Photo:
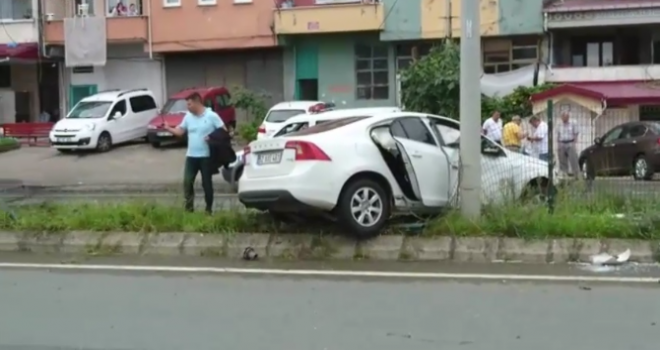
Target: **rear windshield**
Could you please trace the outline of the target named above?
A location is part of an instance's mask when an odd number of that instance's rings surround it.
[[[339,128],[350,124],[358,121],[370,118],[370,116],[361,116],[357,117],[352,117],[343,119],[339,119],[307,128],[301,130],[287,135],[288,136],[299,136],[315,134],[324,132]]]
[[[288,125],[284,127],[278,132],[277,132],[273,137],[281,136],[298,131],[302,130],[308,126],[308,122],[303,122],[299,123],[295,123]]]
[[[281,123],[286,121],[290,118],[301,114],[305,114],[307,112],[304,110],[270,110],[265,119],[266,122],[275,123]]]

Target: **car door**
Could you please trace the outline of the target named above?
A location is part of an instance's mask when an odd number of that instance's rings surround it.
[[[602,175],[607,175],[616,173],[618,167],[616,163],[614,148],[615,146],[615,141],[619,139],[623,134],[625,126],[620,125],[614,128],[609,131],[601,138],[600,143],[595,146],[588,156],[588,158],[596,173]]]
[[[132,112],[127,118],[127,123],[131,127],[128,131],[129,135],[126,136],[131,139],[135,139],[145,137],[147,133],[147,127],[150,122],[157,114],[157,108],[154,98],[148,95],[140,95],[129,98],[129,104]]]
[[[115,102],[108,117],[107,130],[110,133],[114,143],[121,143],[129,140],[130,135],[129,131],[131,126],[127,120],[127,115],[130,114],[127,108],[127,104],[126,99],[120,99]]]
[[[420,117],[403,117],[394,121],[391,126],[392,135],[397,142],[401,152],[410,164],[408,175],[411,180],[416,179],[418,188],[416,193],[425,206],[438,207],[447,205],[453,192],[450,187],[450,162],[445,153],[442,152],[435,137],[425,122]]]
[[[228,122],[230,127],[235,128],[235,111],[231,103],[231,97],[228,92],[222,91],[215,94],[215,100],[216,112],[222,117],[223,121]]]
[[[642,123],[634,123],[632,124],[627,124],[619,138],[613,141],[614,146],[610,148],[611,156],[615,166],[614,172],[618,174],[629,174],[632,168],[635,156],[643,152],[644,144],[644,138],[648,131],[648,128]]]
[[[460,137],[459,124],[456,122],[431,116],[428,116],[428,120],[430,124],[431,128],[434,132],[436,137],[440,142],[441,151],[444,153],[449,161],[449,180],[447,185],[451,192],[449,196],[449,199],[458,203],[458,190],[460,178],[460,153],[458,145]]]

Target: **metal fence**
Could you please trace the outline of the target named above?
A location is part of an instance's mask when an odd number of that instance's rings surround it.
[[[617,213],[635,212],[652,210],[654,201],[660,196],[660,181],[656,180],[655,171],[660,172],[660,122],[653,121],[653,115],[640,115],[640,106],[609,106],[605,104],[566,100],[556,101],[549,100],[545,105],[535,108],[534,115],[523,118],[519,124],[522,138],[519,151],[528,155],[521,164],[524,173],[540,161],[545,161],[550,180],[538,187],[546,188],[545,197],[551,211],[562,206],[569,206],[578,210],[582,207]],[[504,139],[508,130],[506,124],[512,122],[505,116]],[[550,183],[556,183],[554,191]]]

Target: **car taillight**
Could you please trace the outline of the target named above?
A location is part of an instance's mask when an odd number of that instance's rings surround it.
[[[249,146],[245,146],[243,150],[242,161],[244,163],[246,162],[246,158],[249,153],[250,155],[251,150]]]
[[[265,126],[261,125],[260,127],[259,125],[258,132],[260,134],[264,134],[266,133],[266,129]]]
[[[285,144],[285,148],[292,149],[296,151],[296,155],[295,157],[296,161],[314,160],[319,161],[331,161],[330,157],[316,145],[310,142],[300,141],[289,141]]]

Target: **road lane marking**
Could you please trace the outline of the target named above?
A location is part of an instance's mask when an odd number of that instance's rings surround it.
[[[352,271],[330,270],[280,269],[244,268],[222,267],[196,267],[162,266],[118,265],[68,264],[7,263],[0,263],[0,269],[52,270],[126,272],[152,272],[230,274],[243,275],[272,275],[310,277],[351,277],[374,278],[397,278],[451,280],[492,280],[566,282],[630,283],[659,284],[660,277],[624,277],[579,275],[581,276],[505,274],[450,273],[410,272],[384,271]]]

